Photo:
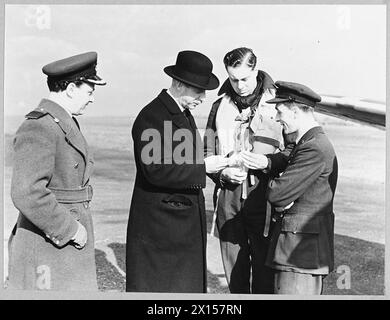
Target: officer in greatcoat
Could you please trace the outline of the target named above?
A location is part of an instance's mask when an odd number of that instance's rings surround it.
[[[94,101],[93,94],[95,86],[106,84],[96,73],[97,52],[88,52],[46,64],[42,70],[47,77],[47,82],[50,92],[49,97],[42,100],[37,108],[28,114],[16,133],[14,140],[14,161],[11,190],[12,201],[20,213],[10,239],[9,281],[8,288],[13,289],[46,290],[97,290],[97,285],[94,246],[93,223],[89,208],[92,197],[92,188],[89,182],[93,164],[92,156],[75,117],[81,115],[88,104]]]
[[[161,91],[157,97],[141,110],[133,125],[132,132],[134,143],[134,154],[137,171],[131,204],[127,232],[126,255],[126,291],[149,292],[206,292],[206,237],[207,231],[206,227],[205,204],[202,190],[205,186],[207,165],[203,159],[203,144],[193,117],[190,112],[204,101],[206,90],[216,89],[220,83],[212,71],[212,63],[209,58],[199,52],[186,50],[179,52],[175,64],[163,69],[172,79],[171,87]]]
[[[334,269],[334,221],[333,202],[336,188],[338,173],[337,158],[333,147],[322,128],[315,119],[313,113],[317,103],[321,101],[321,97],[309,88],[301,84],[282,81],[277,81],[276,98],[266,101],[275,105],[277,112],[276,120],[282,125],[285,134],[295,134],[295,140],[296,144],[289,155],[278,153],[266,156],[243,153],[244,162],[250,169],[264,169],[275,177],[269,183],[266,196],[275,209],[274,218],[276,222],[271,238],[266,264],[275,270],[274,294],[321,294],[323,287],[323,278]]]

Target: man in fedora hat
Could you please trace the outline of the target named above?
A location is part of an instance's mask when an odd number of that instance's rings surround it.
[[[301,84],[282,81],[277,81],[276,97],[266,102],[275,105],[277,112],[276,120],[281,124],[286,134],[295,134],[296,145],[288,156],[282,153],[273,154],[266,156],[245,152],[242,156],[245,165],[253,170],[264,169],[275,177],[269,183],[266,196],[275,208],[274,219],[276,223],[271,238],[266,264],[275,270],[274,294],[322,294],[322,279],[334,269],[334,223],[333,202],[337,181],[338,172],[337,159],[333,146],[315,119],[313,112],[317,102],[321,101],[321,97],[309,88]]]
[[[170,89],[165,89],[139,113],[133,125],[132,132],[134,143],[134,153],[137,171],[135,184],[131,204],[127,231],[126,260],[126,291],[149,292],[206,292],[206,229],[204,197],[202,190],[206,183],[206,165],[203,159],[203,146],[195,123],[190,111],[202,103],[205,97],[205,90],[217,89],[219,81],[212,71],[212,62],[203,54],[193,51],[181,51],[177,57],[176,64],[163,69],[173,79]]]
[[[14,161],[11,188],[11,196],[14,204],[20,213],[10,240],[9,281],[8,287],[12,289],[45,290],[97,290],[93,227],[89,204],[92,198],[92,188],[89,183],[93,163],[91,154],[75,117],[82,114],[87,106],[94,101],[93,94],[95,86],[106,84],[96,73],[97,52],[88,52],[46,64],[42,70],[47,77],[47,82],[50,92],[49,97],[42,100],[37,108],[26,115],[26,119],[19,128],[14,139]]]

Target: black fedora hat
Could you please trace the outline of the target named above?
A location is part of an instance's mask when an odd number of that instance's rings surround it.
[[[173,78],[189,85],[199,88],[207,90],[211,90],[216,89],[219,85],[219,80],[212,72],[213,65],[210,59],[204,55],[200,53],[195,51],[190,51],[188,50],[179,52],[177,58],[175,65],[168,66],[164,68],[164,72]]]

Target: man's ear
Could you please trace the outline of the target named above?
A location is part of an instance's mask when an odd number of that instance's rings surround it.
[[[71,97],[71,99],[74,95],[74,92],[76,87],[75,83],[71,82],[67,85],[65,92],[66,91],[67,96]]]
[[[183,92],[185,88],[185,84],[180,81],[178,81],[177,84],[177,89],[180,94],[183,93]]]

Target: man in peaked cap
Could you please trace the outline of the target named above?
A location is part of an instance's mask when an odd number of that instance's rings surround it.
[[[205,91],[216,89],[219,85],[218,79],[212,72],[212,63],[208,57],[196,51],[182,51],[177,55],[176,64],[164,68],[164,72],[172,78],[171,86],[168,90],[164,89],[157,97],[141,110],[133,125],[132,132],[134,143],[134,154],[137,171],[131,204],[127,229],[126,260],[126,291],[137,292],[195,292],[199,293],[206,292],[206,239],[207,231],[206,227],[204,198],[202,190],[205,186],[207,165],[203,159],[203,146],[193,117],[190,111],[202,103],[205,97]]]
[[[47,77],[47,82],[50,92],[49,97],[41,101],[38,107],[27,115],[25,120],[19,128],[14,139],[14,163],[11,190],[11,195],[14,205],[19,211],[19,216],[10,239],[9,288],[14,289],[45,290],[97,290],[93,227],[89,206],[92,196],[92,188],[89,182],[93,163],[92,156],[75,117],[82,114],[88,104],[94,102],[93,95],[95,85],[106,84],[96,73],[97,53],[87,52],[45,65],[42,70]]]
[[[260,170],[266,170],[274,176],[268,185],[267,198],[275,206],[273,219],[276,223],[272,236],[267,258],[267,265],[276,270],[274,293],[279,294],[322,294],[322,279],[334,269],[334,223],[333,202],[337,181],[338,169],[337,160],[333,146],[326,136],[323,130],[316,121],[313,113],[317,102],[321,102],[321,97],[309,88],[303,85],[291,82],[277,81],[276,97],[266,102],[274,104],[277,111],[276,119],[282,126],[286,134],[295,133],[296,139],[296,144],[288,157],[282,153],[265,156],[246,153],[243,157],[244,161],[249,168]]]

